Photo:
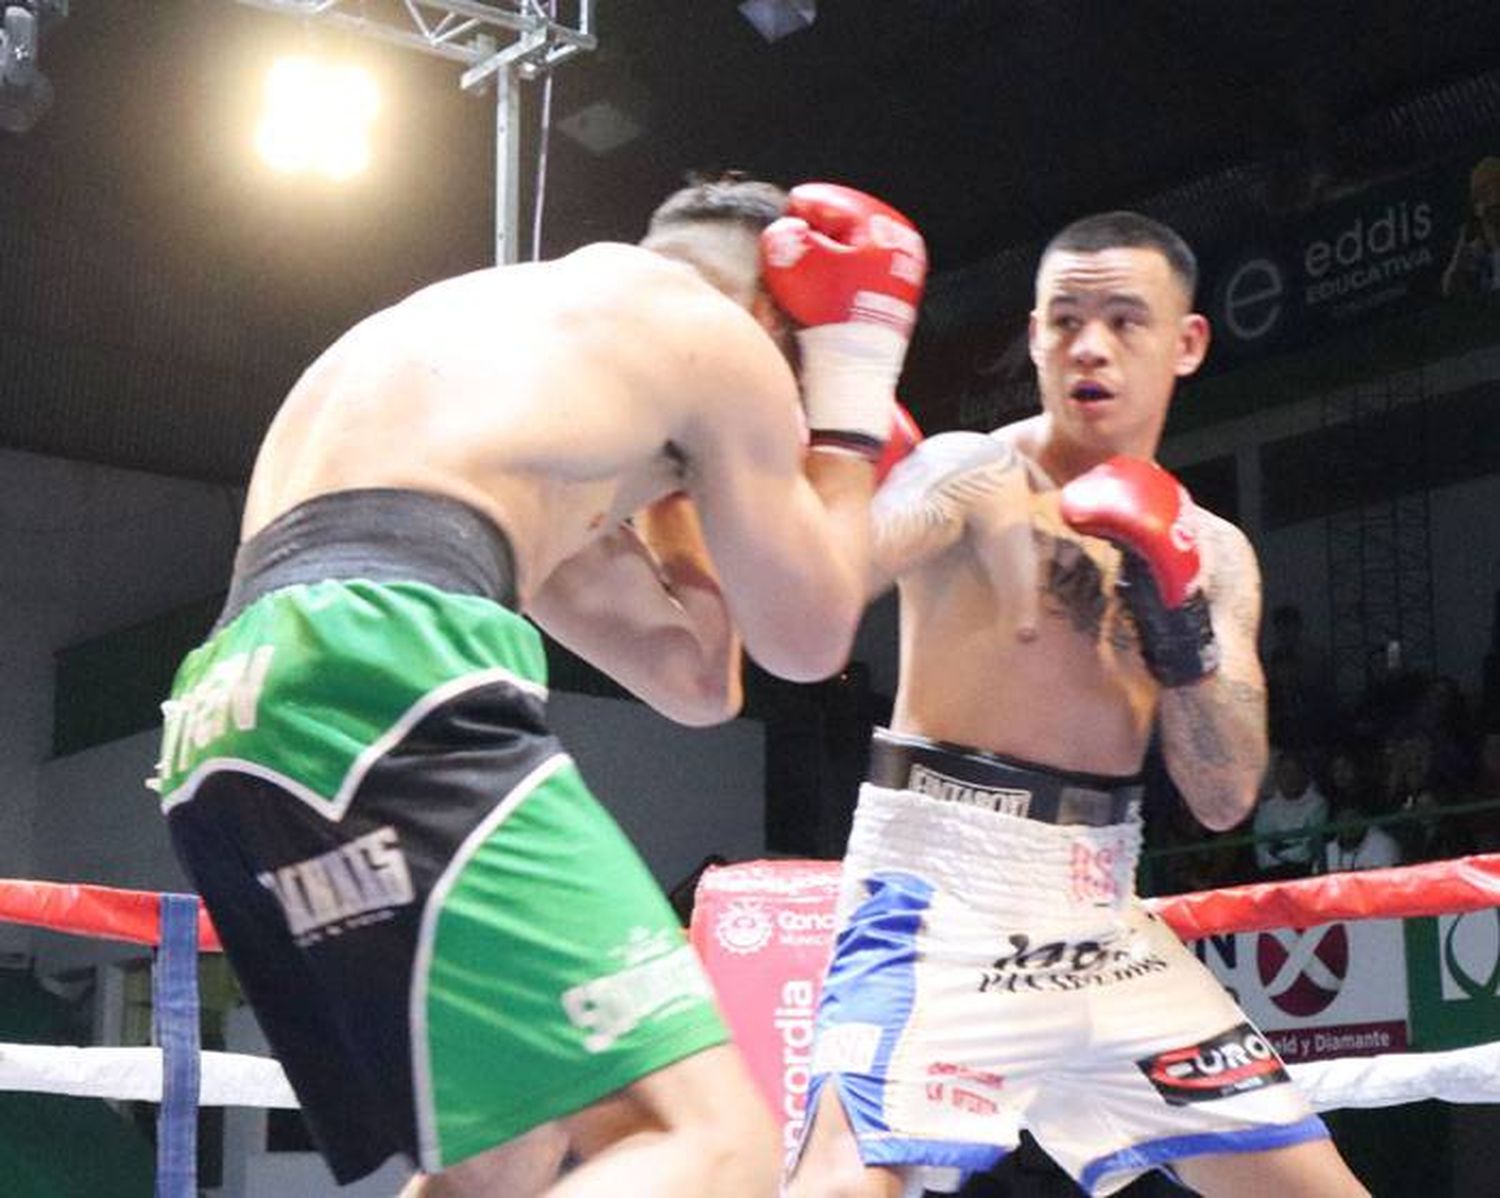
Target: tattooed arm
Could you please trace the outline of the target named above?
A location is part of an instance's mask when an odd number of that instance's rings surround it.
[[[1185,686],[1163,688],[1159,715],[1165,759],[1172,778],[1197,818],[1207,827],[1219,831],[1238,824],[1251,812],[1267,763],[1266,691],[1257,648],[1262,588],[1255,553],[1243,533],[1232,525],[1199,509],[1201,546],[1205,549],[1206,586],[1215,638],[1221,654],[1218,670]]]
[[[1014,586],[1014,579],[1034,579],[1036,571],[1029,517],[1029,486],[1023,462],[1011,444],[981,433],[958,430],[929,437],[894,469],[871,501],[874,537],[867,593],[873,599],[900,577],[968,537],[984,570],[1001,594]],[[1018,592],[1034,603],[1035,587],[1027,584]]]

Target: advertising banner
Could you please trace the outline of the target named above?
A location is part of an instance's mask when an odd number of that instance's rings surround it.
[[[1213,368],[1297,346],[1364,323],[1406,313],[1443,301],[1453,284],[1449,268],[1469,234],[1468,193],[1470,160],[1464,159],[1363,189],[1294,218],[1286,218],[1251,239],[1204,248],[1199,302],[1214,327]]]
[[[1407,951],[1411,981],[1411,1022],[1413,1046],[1425,1050],[1448,1049],[1500,1039],[1500,907],[1471,913],[1407,921]]]
[[[714,983],[727,1024],[748,1060],[754,1079],[769,1103],[788,1151],[795,1147],[804,1122],[813,1032],[814,1006],[833,941],[834,916],[840,873],[838,862],[789,860],[756,862],[707,871],[698,887],[690,935]]]
[[[1306,929],[1287,929],[1209,937],[1193,943],[1194,950],[1289,1063],[1403,1051],[1408,1047],[1406,978],[1402,920],[1369,920],[1328,924]]]

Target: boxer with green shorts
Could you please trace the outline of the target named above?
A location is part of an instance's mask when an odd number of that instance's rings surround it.
[[[447,499],[400,491],[348,491],[311,500],[275,521],[243,547],[229,608],[217,631],[183,663],[168,704],[158,782],[177,850],[214,914],[226,948],[274,1050],[300,1094],[313,1096],[304,1113],[338,1180],[353,1180],[399,1149],[433,1172],[619,1089],[643,1074],[727,1039],[704,975],[653,879],[545,724],[545,659],[538,631],[512,611],[505,540],[481,515]],[[297,582],[346,568],[355,579]],[[402,541],[427,543],[421,560],[403,551]],[[295,568],[278,559],[296,543]],[[368,1073],[377,1084],[348,1086]]]
[[[220,621],[182,663],[167,703],[156,783],[177,854],[205,901],[245,992],[336,1179],[349,1183],[399,1155],[418,1168],[402,1198],[702,1198],[771,1198],[780,1151],[772,1118],[717,1012],[709,982],[656,882],[547,727],[544,633],[674,722],[705,725],[731,719],[743,705],[742,658],[791,681],[819,680],[842,668],[862,613],[876,462],[893,460],[894,393],[926,268],[921,238],[896,211],[853,189],[819,184],[792,191],[729,176],[695,183],[664,201],[640,245],[588,245],[555,260],[479,270],[430,285],[348,329],[297,380],[268,428],[250,477],[231,589]]]

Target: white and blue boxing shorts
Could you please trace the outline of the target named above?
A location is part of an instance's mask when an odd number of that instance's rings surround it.
[[[854,820],[838,908],[839,934],[820,999],[808,1119],[829,1087],[836,1089],[867,1165],[982,1172],[1015,1146],[1022,1126],[1088,1193],[1111,1194],[1145,1171],[1198,1155],[1266,1150],[1329,1135],[1293,1084],[1273,1048],[1190,951],[1133,894],[1140,843],[1140,787],[1135,780],[1059,773],[952,746],[878,731]]]

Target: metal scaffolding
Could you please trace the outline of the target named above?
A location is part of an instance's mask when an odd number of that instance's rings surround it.
[[[388,43],[441,57],[465,66],[459,81],[462,89],[477,92],[492,84],[495,94],[495,261],[502,264],[519,260],[520,84],[543,76],[578,53],[595,49],[594,0],[574,0],[572,25],[557,19],[557,4],[533,0],[238,0],[241,4],[349,29]]]
[[[1345,500],[1331,504],[1327,526],[1333,684],[1339,700],[1356,700],[1393,668],[1431,670],[1435,663],[1435,648],[1426,439],[1427,397],[1424,374],[1418,369],[1350,389],[1324,400],[1324,420],[1330,453],[1327,464],[1330,483]]]

